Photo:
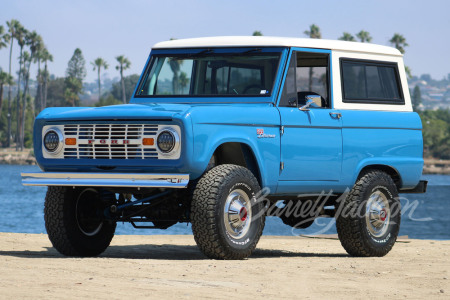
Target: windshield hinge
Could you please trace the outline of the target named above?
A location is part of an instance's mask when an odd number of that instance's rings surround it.
[[[284,126],[281,126],[280,129],[281,136],[282,135],[284,134]]]

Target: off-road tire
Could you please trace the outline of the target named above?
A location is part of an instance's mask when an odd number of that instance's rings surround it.
[[[258,192],[260,191],[260,187],[256,178],[248,169],[240,166],[227,164],[214,167],[202,176],[195,188],[191,208],[191,219],[194,238],[199,248],[207,257],[215,259],[244,259],[250,256],[257,244],[263,231],[265,222],[265,209],[263,201],[257,201]],[[252,218],[247,231],[243,237],[236,239],[228,233],[225,223],[225,206],[231,194],[238,189],[246,193],[251,204],[251,214]]]
[[[116,223],[111,221],[103,221],[99,230],[92,235],[86,235],[79,227],[76,214],[78,197],[85,190],[84,188],[60,187],[56,186],[48,188],[45,200],[44,216],[46,229],[50,240],[55,249],[62,254],[68,256],[79,256],[83,257],[96,256],[102,253],[109,245],[114,235]]]
[[[399,232],[401,216],[400,210],[401,210],[396,186],[391,177],[384,172],[377,170],[372,170],[363,175],[356,183],[339,208],[336,213],[336,227],[340,241],[345,250],[352,256],[365,257],[377,256],[378,257],[384,256],[391,250],[395,243]],[[376,236],[371,232],[371,228],[366,218],[367,214],[366,210],[368,204],[371,208],[369,198],[376,194],[386,197],[384,201],[389,203],[387,211],[385,210],[383,223],[388,222],[385,227],[380,227],[380,236]]]

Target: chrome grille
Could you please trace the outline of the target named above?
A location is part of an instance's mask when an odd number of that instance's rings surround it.
[[[71,159],[158,159],[158,154],[155,145],[143,146],[142,142],[143,138],[155,138],[158,130],[158,125],[140,124],[76,124],[70,125],[64,125],[64,134],[65,138],[76,138],[77,144],[72,146],[65,145],[64,152],[64,158]]]

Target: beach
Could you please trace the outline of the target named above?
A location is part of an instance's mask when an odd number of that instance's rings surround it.
[[[318,238],[263,236],[255,252],[249,259],[241,261],[218,261],[205,258],[197,248],[192,235],[143,236],[129,235],[115,236],[110,247],[98,258],[67,258],[56,252],[45,234],[0,233],[0,294],[2,299],[49,299],[53,298],[76,299],[88,298],[103,299],[141,299],[148,298],[219,299],[246,298],[285,298],[296,299],[336,298],[340,299],[421,298],[448,299],[450,292],[450,241],[400,239],[388,255],[381,258],[354,258],[348,256],[335,236],[325,236]]]

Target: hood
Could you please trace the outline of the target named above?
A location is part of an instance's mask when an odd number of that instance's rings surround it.
[[[178,104],[171,104],[151,103],[149,104],[128,104],[99,107],[62,107],[48,108],[44,110],[38,115],[37,119],[42,119],[48,121],[73,120],[104,120],[127,119],[129,120],[138,119],[170,120],[176,118],[181,118],[188,112],[191,107],[190,105]]]

